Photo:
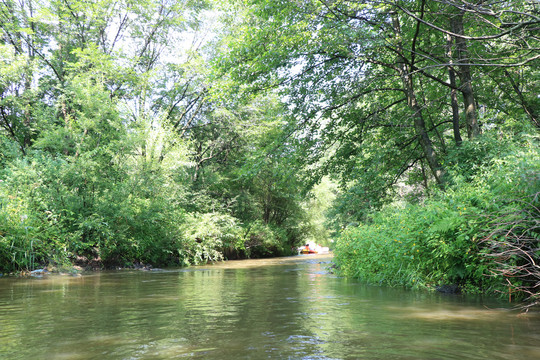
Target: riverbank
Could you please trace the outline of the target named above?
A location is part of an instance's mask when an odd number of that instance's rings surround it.
[[[540,153],[537,138],[524,136],[506,140],[503,147],[499,140],[487,135],[477,141],[464,144],[448,155],[448,179],[453,179],[442,189],[437,189],[421,199],[400,197],[376,210],[368,212],[361,221],[343,230],[335,248],[335,260],[339,274],[360,279],[367,283],[418,288],[432,288],[443,287],[461,292],[497,295],[509,301],[524,301],[531,306],[540,305],[540,290],[537,285],[540,278],[538,243],[538,230],[540,223]],[[472,157],[469,163],[464,164],[458,160],[465,154]]]
[[[205,264],[195,265],[179,268],[182,269],[202,269],[206,268],[225,269],[232,269],[249,268],[278,265],[284,265],[294,263],[301,263],[306,261],[317,262],[330,262],[333,258],[333,252],[323,254],[311,254],[269,258],[233,260],[226,260],[211,262]],[[142,271],[149,271],[153,272],[178,270],[178,267],[165,268],[158,268],[148,264],[135,263],[132,267],[121,267],[117,266],[112,268],[106,269],[98,267],[89,267],[85,268],[76,265],[72,266],[57,267],[51,266],[29,271],[23,271],[6,274],[0,274],[0,277],[16,277],[39,278],[46,276],[79,276],[98,273],[104,271],[127,271],[131,270]]]

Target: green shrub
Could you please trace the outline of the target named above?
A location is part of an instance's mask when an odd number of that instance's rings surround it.
[[[513,293],[532,296],[539,291],[524,287],[525,278],[530,286],[540,278],[540,271],[534,271],[533,263],[538,263],[540,255],[538,251],[538,190],[540,186],[540,155],[535,137],[523,138],[518,142],[507,142],[503,148],[489,147],[494,153],[482,156],[478,166],[463,165],[470,169],[467,176],[457,176],[463,173],[463,168],[455,167],[450,173],[454,183],[444,192],[438,192],[420,204],[394,203],[370,214],[365,223],[345,229],[336,244],[336,262],[341,274],[360,278],[372,283],[382,283],[415,287],[431,287],[444,284],[456,284],[470,292],[478,291],[507,293],[510,273]],[[528,250],[523,250],[522,241],[529,239]],[[522,250],[509,252],[509,248]],[[493,140],[488,139],[483,141],[488,143]]]
[[[237,224],[237,220],[230,215],[217,213],[196,214],[189,214],[183,227],[183,242],[178,251],[185,265],[204,263],[210,261],[216,261],[223,260],[223,248],[242,249],[242,244],[241,227]]]

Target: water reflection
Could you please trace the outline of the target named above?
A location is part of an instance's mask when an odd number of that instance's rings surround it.
[[[225,359],[505,359],[540,358],[540,318],[534,315],[520,316],[494,301],[366,286],[353,281],[337,278],[326,271],[330,258],[295,257],[282,259],[230,262],[211,266],[159,272],[123,271],[88,275],[81,277],[48,277],[40,279],[0,278],[0,359],[171,359],[180,358]]]

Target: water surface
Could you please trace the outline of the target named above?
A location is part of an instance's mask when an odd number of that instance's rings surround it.
[[[535,314],[522,315],[493,299],[445,295],[368,286],[329,274],[330,257],[301,256],[290,258],[228,262],[212,266],[155,272],[133,271],[102,272],[79,277],[51,276],[38,279],[0,278],[0,359],[175,359],[179,358],[222,359],[540,359],[540,317]]]

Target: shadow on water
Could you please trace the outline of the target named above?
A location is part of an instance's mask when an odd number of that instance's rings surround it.
[[[51,276],[40,279],[0,278],[0,359],[164,359],[187,358],[214,359],[508,359],[540,359],[540,317],[536,314],[520,315],[494,300],[366,286],[355,281],[339,278],[327,272],[330,256],[301,256],[288,258],[224,262],[214,265],[154,272],[132,271],[105,272],[76,277]]]

